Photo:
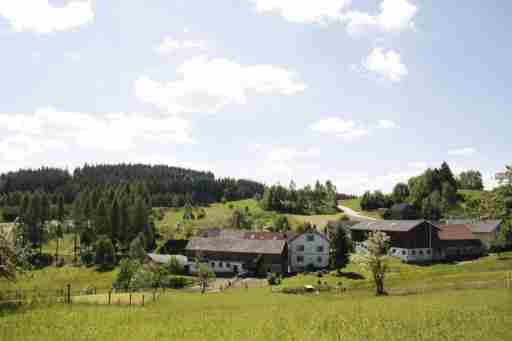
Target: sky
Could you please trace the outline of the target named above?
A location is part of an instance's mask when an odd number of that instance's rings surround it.
[[[368,189],[390,191],[393,185],[447,161],[456,173],[469,169],[481,170],[487,187],[494,186],[493,174],[504,169],[510,161],[512,46],[509,42],[511,3],[504,1],[443,1],[388,0],[215,0],[108,0],[0,0],[0,172],[30,167],[51,166],[73,168],[84,164],[130,162],[171,165],[212,171],[218,176],[229,176],[287,185],[292,179],[300,185],[331,179],[340,192],[358,194]]]

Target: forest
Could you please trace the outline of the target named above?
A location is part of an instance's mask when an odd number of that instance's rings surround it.
[[[116,185],[136,183],[144,184],[153,207],[181,207],[188,203],[192,205],[206,204],[214,202],[237,200],[261,196],[264,191],[264,185],[255,181],[229,178],[216,178],[213,173],[160,165],[127,164],[109,165],[86,165],[75,169],[72,173],[62,169],[45,167],[37,169],[25,169],[0,175],[0,206],[4,207],[3,212],[5,220],[11,220],[19,214],[18,209],[25,193],[44,193],[52,204],[57,204],[58,198],[62,197],[65,204],[72,204],[82,191],[105,185]]]

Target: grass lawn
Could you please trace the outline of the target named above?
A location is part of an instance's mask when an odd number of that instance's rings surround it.
[[[272,224],[279,214],[273,211],[263,211],[255,199],[251,199],[242,200],[225,203],[215,203],[203,208],[206,213],[205,219],[187,220],[185,224],[188,224],[193,229],[220,227],[227,227],[227,224],[235,209],[243,209],[248,208],[251,215],[256,222],[255,225],[262,228]],[[184,231],[176,231],[177,223],[183,221],[184,208],[175,209],[169,207],[165,212],[163,219],[156,222],[157,228],[164,236],[174,235],[176,237],[183,237]],[[303,222],[309,222],[320,227],[324,227],[329,220],[335,220],[340,218],[343,213],[331,215],[300,215],[286,214],[293,229]]]
[[[339,203],[342,205],[352,209],[352,210],[356,211],[362,215],[377,219],[382,219],[377,211],[368,211],[362,210],[361,205],[360,207],[361,198],[355,198],[353,199],[343,200]]]
[[[24,312],[10,313],[0,318],[0,340],[110,340],[277,340],[474,340],[512,340],[512,293],[505,289],[490,289],[429,293],[423,295],[374,297],[370,293],[352,294],[291,295],[273,294],[265,289],[244,289],[212,294],[170,293],[162,296],[155,302],[151,302],[142,307],[92,305],[88,304],[58,305],[37,308]]]
[[[370,276],[351,263],[344,269],[344,273],[359,274],[363,279],[351,279],[330,274],[321,278],[311,275],[300,275],[284,279],[283,287],[294,287],[317,283],[318,279],[334,285],[340,280],[349,290],[343,293],[329,293],[298,295],[271,293],[270,288],[230,289],[220,293],[201,294],[172,290],[153,301],[151,295],[145,296],[145,307],[140,306],[142,294],[134,294],[132,300],[137,306],[126,307],[128,296],[124,293],[114,297],[113,305],[105,306],[106,295],[93,295],[75,300],[71,306],[60,304],[41,306],[15,311],[0,311],[0,340],[231,340],[448,340],[512,340],[512,329],[508,328],[512,323],[512,289],[497,288],[471,289],[450,286],[451,283],[460,284],[477,281],[503,280],[512,270],[512,253],[507,253],[500,259],[493,255],[474,261],[455,264],[439,264],[431,266],[408,265],[393,260],[386,278],[386,288],[392,295],[385,297],[374,297]],[[18,283],[18,287],[29,288],[37,287],[57,289],[70,282],[76,287],[109,287],[115,272],[100,273],[92,269],[64,267],[60,269],[50,268],[33,272],[33,276]],[[429,285],[433,290],[407,295],[398,294],[399,289]],[[0,291],[6,288],[4,282],[0,287]]]

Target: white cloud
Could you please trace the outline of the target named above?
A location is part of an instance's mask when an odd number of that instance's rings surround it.
[[[368,13],[355,10],[344,13],[341,17],[341,21],[346,23],[347,32],[350,34],[355,35],[369,31],[397,32],[414,27],[413,19],[417,11],[417,7],[406,0],[383,0],[380,5],[380,13],[376,15],[372,15]]]
[[[1,133],[5,138],[0,139],[2,158],[6,159],[6,153],[12,148],[24,156],[52,149],[59,145],[63,148],[74,146],[86,149],[104,151],[125,151],[136,148],[139,144],[148,143],[162,143],[185,144],[194,142],[190,136],[191,123],[185,119],[177,117],[155,118],[145,114],[125,113],[110,113],[102,115],[88,113],[70,112],[63,112],[50,108],[37,109],[33,114],[0,114],[0,131],[4,130],[8,133]],[[52,136],[51,141],[47,136]]]
[[[367,71],[375,73],[383,78],[393,82],[398,82],[409,73],[406,67],[402,62],[400,54],[392,50],[385,50],[381,48],[374,48],[365,59],[362,64]]]
[[[458,156],[468,156],[473,155],[476,151],[474,148],[470,147],[465,147],[467,148],[463,148],[450,150],[448,152],[449,155]]]
[[[186,61],[178,68],[177,72],[181,79],[165,83],[152,80],[145,75],[135,81],[135,93],[140,100],[150,103],[173,114],[197,112],[214,113],[229,104],[246,104],[249,93],[264,94],[292,95],[305,90],[306,85],[300,81],[295,80],[295,74],[285,69],[275,66],[266,64],[245,66],[226,59],[219,58],[211,59],[204,57],[195,57]]]
[[[396,128],[398,127],[396,123],[394,121],[388,120],[379,120],[377,128],[387,129],[391,129]]]
[[[255,4],[255,10],[260,13],[276,13],[280,15],[289,22],[300,23],[321,23],[340,22],[346,25],[347,32],[350,34],[359,34],[371,30],[385,32],[395,32],[414,27],[413,19],[417,11],[417,7],[407,0],[383,0],[380,4],[380,12],[374,15],[369,13],[357,10],[349,10],[351,4],[351,0],[318,0],[314,1],[308,0],[249,0]]]
[[[177,50],[189,49],[200,50],[206,50],[207,46],[206,42],[201,40],[182,40],[184,41],[177,40],[169,36],[165,36],[162,41],[154,50],[159,54],[164,55],[168,55],[173,53]]]
[[[320,23],[339,19],[341,11],[350,5],[351,1],[349,0],[286,0],[249,0],[255,4],[255,10],[260,13],[267,13],[269,12],[278,13],[287,20],[291,22],[302,23]]]
[[[337,137],[349,142],[353,141],[358,140],[364,137],[372,134],[372,128],[366,126],[359,122],[352,120],[345,120],[341,118],[337,117],[331,117],[319,121],[311,125],[310,129],[316,132],[335,135]]]
[[[66,31],[75,29],[90,22],[94,19],[94,14],[92,4],[90,0],[72,1],[61,7],[52,6],[48,0],[2,0],[0,3],[0,16],[5,18],[10,24],[15,31],[30,31],[38,33],[48,33],[60,31]]]

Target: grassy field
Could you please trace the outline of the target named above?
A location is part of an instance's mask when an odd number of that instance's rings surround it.
[[[377,211],[366,211],[362,209],[360,205],[361,199],[362,198],[355,198],[353,199],[343,200],[339,203],[342,205],[352,209],[352,210],[356,211],[362,215],[377,219],[382,219]]]
[[[37,308],[0,317],[0,339],[5,340],[124,340],[330,340],[510,340],[512,336],[512,293],[505,289],[486,289],[446,292],[407,296],[374,297],[366,293],[346,294],[294,295],[276,294],[264,289],[244,289],[206,295],[183,293],[165,295],[155,302],[139,307],[89,305],[58,305]]]
[[[94,295],[73,299],[74,305],[57,304],[16,311],[0,311],[0,340],[7,340],[269,340],[512,340],[512,329],[508,328],[512,322],[512,289],[505,289],[503,281],[512,271],[512,252],[499,259],[493,255],[476,261],[428,266],[409,265],[394,261],[390,264],[390,272],[386,278],[386,287],[390,295],[386,297],[374,297],[370,275],[352,264],[345,268],[342,278],[331,274],[322,277],[303,275],[286,278],[280,287],[300,287],[306,284],[315,285],[318,280],[334,285],[340,283],[349,290],[342,293],[326,293],[302,295],[272,293],[270,288],[230,289],[223,292],[204,295],[173,290],[163,295],[153,302],[149,293],[146,297],[145,306],[141,307],[141,294],[134,294],[132,302],[138,306],[125,306],[128,295],[115,296],[112,306],[105,306],[105,295]],[[58,289],[70,282],[75,287],[109,287],[116,272],[99,273],[91,269],[66,267],[61,269],[51,268],[33,272],[32,276],[19,282],[19,288]],[[466,286],[470,283],[490,283],[496,280],[500,285]],[[425,288],[419,291],[406,291],[411,288]],[[0,291],[9,287],[1,283]]]
[[[182,228],[182,231],[177,231],[176,227],[179,221],[184,225],[188,225],[190,229],[195,230],[202,228],[226,227],[235,209],[240,209],[244,210],[247,207],[251,215],[256,222],[256,226],[263,228],[272,224],[279,214],[275,212],[262,210],[256,200],[250,199],[236,201],[225,203],[215,203],[203,208],[207,214],[203,219],[189,220],[183,223],[183,218],[184,208],[176,209],[172,208],[166,209],[163,219],[156,222],[158,230],[165,236],[173,235],[181,238],[186,228]],[[286,215],[289,219],[290,225],[294,228],[304,222],[309,222],[323,228],[328,221],[339,219],[343,213],[331,215],[310,215],[312,216],[287,214]],[[199,208],[195,208],[196,213]]]

